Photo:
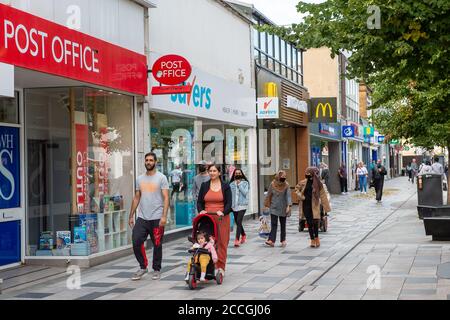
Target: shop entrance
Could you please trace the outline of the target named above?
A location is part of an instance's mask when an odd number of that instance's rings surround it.
[[[22,256],[23,218],[24,220],[23,199],[22,166],[23,160],[22,139],[22,125],[19,98],[19,93],[17,90],[13,98],[0,97],[0,268],[17,263],[21,262]]]

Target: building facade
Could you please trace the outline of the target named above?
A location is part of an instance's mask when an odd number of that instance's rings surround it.
[[[149,103],[145,112],[149,124],[144,133],[150,139],[146,143],[146,148],[156,153],[159,159],[159,170],[169,178],[170,185],[171,203],[167,227],[168,233],[178,232],[192,227],[196,203],[192,193],[193,180],[198,171],[198,164],[202,161],[212,162],[221,165],[223,180],[228,181],[236,168],[240,168],[249,180],[251,197],[247,214],[258,212],[257,197],[257,153],[255,99],[256,96],[251,45],[251,21],[233,8],[227,2],[212,0],[165,0],[157,2],[157,9],[150,11],[150,41],[151,45],[150,60],[152,65],[159,57],[170,54],[177,54],[187,59],[192,66],[192,73],[186,83],[193,86],[191,94],[151,95],[148,98]],[[178,170],[182,170],[182,190],[174,188],[174,176]],[[160,85],[152,76],[150,82],[152,87]]]
[[[1,159],[5,169],[1,174],[0,229],[0,269],[22,263],[65,264],[68,260],[81,266],[87,266],[103,261],[112,255],[125,250],[130,253],[131,231],[128,226],[128,212],[132,202],[138,152],[136,127],[141,121],[137,111],[147,94],[146,20],[148,9],[155,6],[149,2],[121,0],[105,1],[3,1],[0,5],[1,34],[0,63],[2,74],[2,87],[0,101],[0,132],[2,136]],[[134,21],[130,25],[123,21]]]

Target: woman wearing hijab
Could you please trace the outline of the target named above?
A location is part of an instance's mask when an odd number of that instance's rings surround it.
[[[307,167],[305,174],[305,179],[299,182],[295,189],[300,201],[299,206],[299,217],[301,217],[303,212],[308,224],[308,229],[311,241],[310,246],[313,247],[320,247],[320,242],[318,234],[319,230],[320,214],[320,206],[322,205],[325,213],[330,212],[331,210],[329,201],[323,185],[319,177],[319,170],[315,167]]]
[[[280,221],[281,231],[280,237],[282,247],[286,247],[286,219],[291,213],[291,208],[292,204],[290,187],[286,180],[286,171],[279,171],[269,187],[264,204],[266,210],[270,210],[271,220],[271,231],[268,239],[264,244],[273,248],[276,241],[276,236],[278,224],[278,220]]]

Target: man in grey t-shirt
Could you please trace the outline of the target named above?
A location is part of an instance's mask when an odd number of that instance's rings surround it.
[[[162,242],[169,206],[169,186],[167,178],[162,174],[156,170],[157,156],[153,153],[147,153],[145,157],[146,174],[139,176],[136,181],[136,189],[129,217],[129,224],[133,231],[132,233],[133,251],[140,265],[140,269],[133,275],[132,280],[139,280],[147,271],[148,261],[146,255],[145,246],[144,244],[150,234],[153,245],[153,267],[154,273],[152,279],[156,280],[160,278],[160,274],[162,258]],[[138,210],[136,224],[134,220],[136,209]]]

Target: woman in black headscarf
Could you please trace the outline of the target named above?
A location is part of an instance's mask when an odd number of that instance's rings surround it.
[[[322,205],[324,212],[330,212],[331,210],[327,195],[319,176],[319,169],[315,167],[307,167],[305,174],[305,179],[299,182],[295,189],[300,201],[299,206],[299,217],[301,220],[302,212],[308,223],[308,229],[311,241],[310,246],[313,247],[320,247],[320,242],[318,234],[320,218],[320,205]]]

